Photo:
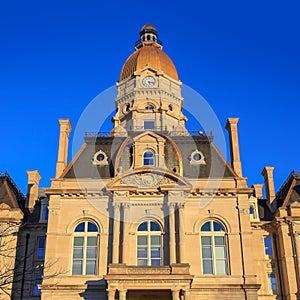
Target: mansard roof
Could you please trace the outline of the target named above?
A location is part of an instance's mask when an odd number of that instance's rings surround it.
[[[276,199],[275,200],[277,204],[277,207],[285,207],[295,202],[300,202],[300,173],[298,172],[292,171],[277,193],[276,195]]]
[[[0,204],[4,204],[11,208],[20,208],[24,207],[25,202],[25,198],[24,196],[7,172],[0,172]]]
[[[166,165],[169,171],[174,172],[172,165],[176,165],[175,161],[176,157],[172,143],[174,143],[181,154],[183,170],[183,177],[188,179],[207,178],[220,178],[224,177],[229,178],[233,178],[237,176],[230,165],[226,161],[213,142],[213,138],[201,135],[195,136],[173,136],[161,134],[162,137],[166,137],[165,142],[165,157]],[[123,149],[128,152],[124,157],[128,159],[123,159],[121,166],[124,172],[130,169],[131,165],[130,160],[131,152],[130,148],[132,144],[134,136],[141,134],[137,132],[128,137],[123,137],[99,136],[85,138],[85,143],[73,160],[67,167],[60,178],[95,178],[112,179],[118,171],[115,166],[116,159],[119,149]],[[191,156],[195,151],[199,151],[204,156],[205,164],[195,164],[191,163]],[[93,161],[97,153],[103,153],[108,163],[98,164]],[[128,143],[126,147],[121,147],[124,142]]]

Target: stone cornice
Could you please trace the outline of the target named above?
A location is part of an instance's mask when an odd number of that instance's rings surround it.
[[[123,96],[119,97],[118,96],[115,100],[116,105],[121,105],[126,103],[134,98],[134,99],[138,98],[151,97],[155,98],[158,97],[162,97],[167,100],[174,103],[175,104],[179,105],[182,103],[183,99],[182,97],[176,97],[175,95],[168,92],[162,89],[137,89]]]

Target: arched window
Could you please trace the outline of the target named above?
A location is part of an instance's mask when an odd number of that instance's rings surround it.
[[[156,222],[152,221],[145,221],[138,226],[137,233],[137,266],[160,266],[162,263],[162,240],[161,236],[162,234],[160,226]]]
[[[73,235],[74,235],[73,242],[73,256],[72,275],[96,275],[97,271],[98,247],[98,227],[93,223],[89,221],[85,221],[78,224],[75,229]]]
[[[143,159],[143,164],[146,166],[154,166],[155,162],[155,160],[154,153],[152,151],[148,150],[149,151],[144,152]]]
[[[201,228],[201,242],[202,262],[202,266],[203,274],[206,275],[210,274],[213,275],[223,275],[228,274],[228,270],[227,249],[225,231],[223,225],[216,221],[210,220],[203,224]]]

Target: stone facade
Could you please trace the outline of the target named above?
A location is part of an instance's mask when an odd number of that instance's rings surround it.
[[[238,136],[238,118],[229,118],[226,125],[229,135],[231,162],[226,161],[214,143],[212,137],[200,132],[191,134],[185,128],[186,119],[182,112],[181,84],[175,67],[162,51],[155,28],[149,24],[142,28],[140,39],[135,52],[125,63],[117,86],[116,113],[113,118],[114,126],[109,137],[99,134],[86,137],[83,147],[69,164],[67,154],[71,125],[68,119],[59,120],[60,134],[55,178],[51,179],[51,187],[38,193],[39,174],[35,171],[28,172],[30,188],[25,206],[19,212],[27,212],[23,228],[19,232],[19,242],[38,241],[29,246],[34,255],[26,263],[32,274],[25,274],[26,280],[22,288],[23,297],[19,297],[20,283],[16,282],[13,287],[13,299],[104,299],[113,300],[158,299],[162,300],[235,299],[259,300],[272,299],[298,299],[300,286],[300,216],[299,175],[292,173],[275,196],[272,167],[266,167],[263,171],[267,193],[266,199],[262,198],[262,184],[257,184],[250,188],[242,173]],[[36,270],[39,265],[35,258],[38,253],[43,254],[43,246],[39,238],[46,237],[42,282],[36,275]],[[28,257],[24,253],[19,255],[23,262]],[[0,222],[8,222],[0,213]]]

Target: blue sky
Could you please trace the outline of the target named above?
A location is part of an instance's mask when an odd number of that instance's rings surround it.
[[[244,176],[248,178],[249,185],[262,182],[261,171],[265,165],[275,165],[275,184],[278,189],[293,168],[299,169],[299,132],[300,66],[299,15],[300,5],[298,1],[125,1],[15,1],[3,1],[0,5],[0,86],[2,139],[0,170],[7,170],[22,190],[26,192],[27,170],[38,169],[42,176],[41,185],[47,187],[54,176],[58,141],[58,118],[70,118],[74,128],[84,109],[94,97],[117,82],[122,65],[133,50],[134,42],[138,39],[140,28],[146,23],[153,23],[157,28],[165,50],[175,63],[181,80],[201,94],[211,106],[224,128],[227,117],[240,117],[239,129],[240,145]]]

